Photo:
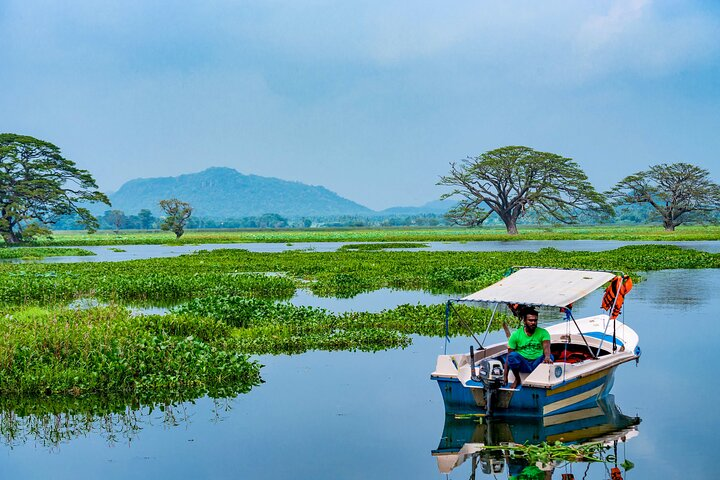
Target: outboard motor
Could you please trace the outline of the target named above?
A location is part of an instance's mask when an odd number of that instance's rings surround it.
[[[496,359],[484,359],[480,362],[479,369],[479,379],[487,386],[493,386],[498,389],[502,385],[504,378],[504,367],[503,363]]]
[[[496,359],[482,359],[479,365],[478,374],[475,373],[474,349],[471,345],[470,349],[471,363],[471,375],[474,380],[482,382],[485,394],[486,414],[491,415],[493,406],[494,398],[496,398],[498,389],[502,386],[504,379],[504,366],[502,362]]]
[[[480,463],[481,469],[484,474],[494,475],[502,473],[505,464],[505,460],[496,453],[500,452],[492,452],[497,454],[496,455],[488,454],[482,455],[483,452],[480,452]]]

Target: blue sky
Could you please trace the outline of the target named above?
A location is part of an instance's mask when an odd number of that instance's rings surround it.
[[[229,166],[242,172],[320,185],[376,210],[398,205],[418,205],[438,198],[442,192],[435,184],[451,162],[505,145],[524,145],[574,158],[601,191],[621,178],[656,163],[684,161],[709,169],[714,180],[720,181],[720,2],[700,1],[453,1],[247,1],[0,1],[0,131],[28,134],[57,144],[66,156],[93,173],[101,188],[110,192],[129,179],[196,172],[211,166]]]

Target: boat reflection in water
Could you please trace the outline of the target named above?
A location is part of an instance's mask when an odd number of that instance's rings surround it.
[[[513,419],[505,419],[477,416],[463,416],[447,415],[441,440],[437,449],[432,451],[432,455],[436,457],[439,471],[446,474],[470,459],[472,467],[471,478],[475,478],[478,469],[487,474],[500,474],[507,470],[508,476],[519,475],[528,464],[521,459],[514,459],[500,451],[487,451],[483,448],[489,445],[554,443],[558,441],[568,444],[581,444],[595,442],[601,442],[616,446],[618,442],[623,442],[638,435],[637,426],[641,421],[639,417],[632,417],[622,414],[615,404],[613,395],[609,395],[594,406],[587,408],[549,417]],[[545,478],[552,478],[552,465],[549,472],[545,472]]]

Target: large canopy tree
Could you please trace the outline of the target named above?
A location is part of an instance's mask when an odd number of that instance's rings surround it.
[[[174,232],[178,240],[184,233],[184,229],[192,213],[193,209],[189,203],[181,201],[175,198],[160,200],[159,204],[166,216],[161,226],[161,230]]]
[[[17,244],[38,233],[50,233],[39,224],[51,225],[62,215],[77,215],[81,224],[91,231],[97,228],[98,222],[83,205],[93,202],[101,202],[110,205],[108,198],[98,190],[94,179],[88,171],[77,168],[75,163],[63,157],[58,147],[50,143],[28,136],[6,133],[0,135],[0,234],[8,244]]]
[[[525,146],[506,146],[475,157],[468,157],[459,164],[452,162],[450,174],[442,177],[438,185],[455,187],[452,192],[445,194],[442,198],[458,196],[462,199],[447,215],[454,223],[470,226],[480,226],[494,211],[504,223],[509,234],[517,234],[517,221],[527,211],[532,210],[542,219],[552,219],[564,223],[574,223],[584,211],[612,213],[612,209],[587,180],[587,176],[573,160],[551,153],[539,152]]]
[[[666,231],[674,231],[675,227],[689,221],[712,220],[711,214],[720,210],[720,185],[712,181],[707,170],[688,163],[674,163],[651,166],[648,170],[638,172],[625,178],[616,184],[609,194],[616,205],[646,203],[652,206],[660,218]]]

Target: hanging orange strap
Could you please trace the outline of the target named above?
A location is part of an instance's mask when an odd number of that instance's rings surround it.
[[[623,478],[620,469],[617,467],[613,467],[611,470],[611,480],[623,480]]]
[[[620,313],[624,300],[625,295],[632,289],[633,285],[632,280],[629,276],[625,275],[626,276],[617,276],[613,278],[605,291],[602,301],[602,309],[608,311],[612,309],[610,316],[611,320],[617,318]]]
[[[508,303],[507,305],[512,314],[516,317],[520,316],[519,315],[520,309],[522,305],[521,305],[517,303]]]

